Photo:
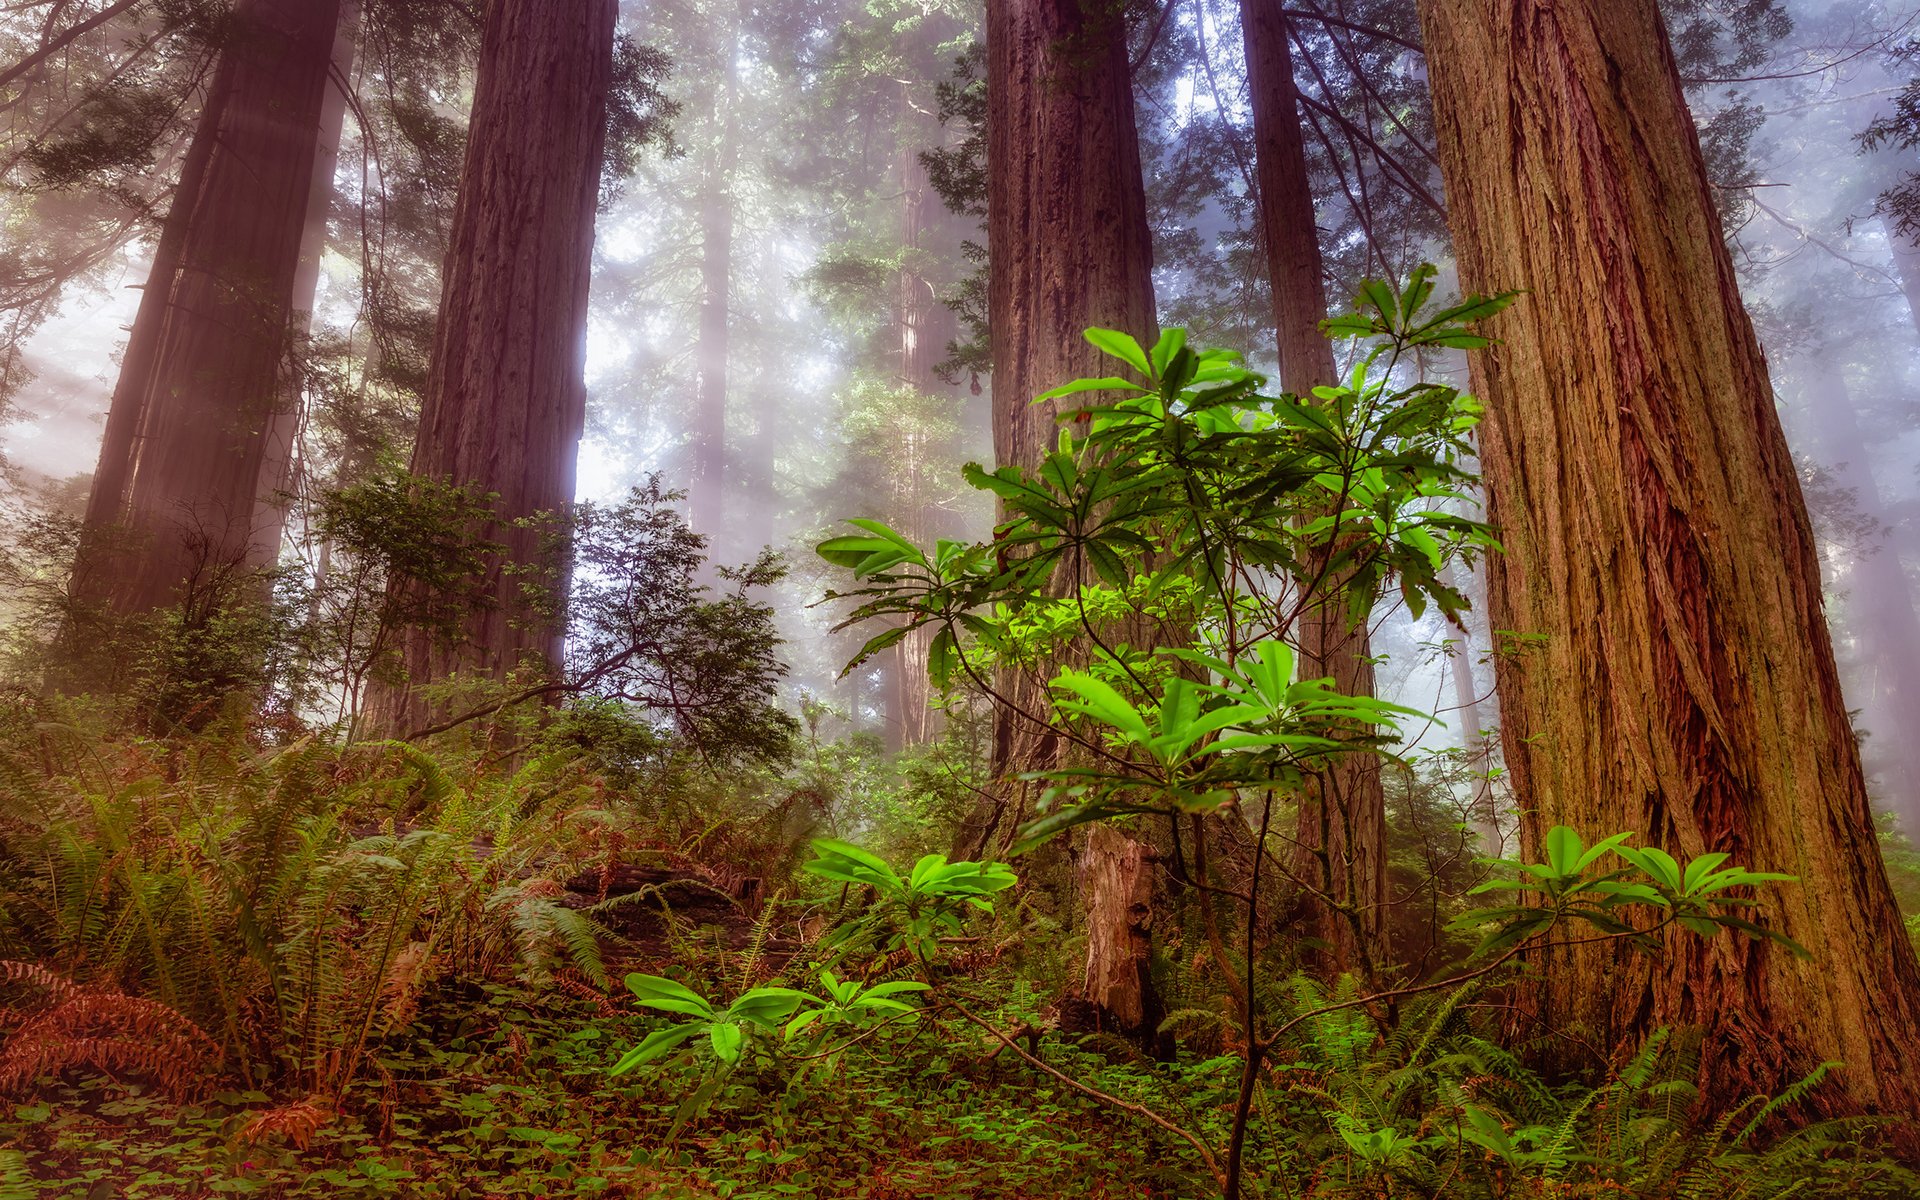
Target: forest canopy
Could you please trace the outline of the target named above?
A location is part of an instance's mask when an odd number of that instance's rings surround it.
[[[1920,420],[1920,8],[1905,0],[815,0],[24,0],[0,11],[0,1196],[1673,1197],[1920,1196]]]

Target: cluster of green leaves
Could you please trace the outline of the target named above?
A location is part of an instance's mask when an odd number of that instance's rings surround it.
[[[1119,331],[1089,329],[1087,340],[1132,373],[1077,380],[1042,394],[1035,403],[1059,403],[1059,445],[1033,468],[968,466],[967,481],[997,498],[1004,517],[986,543],[939,542],[928,552],[880,521],[853,520],[860,533],[826,540],[817,552],[859,579],[848,624],[882,618],[889,626],[866,643],[853,666],[923,628],[931,633],[929,672],[941,688],[961,678],[990,693],[989,666],[1035,667],[1059,661],[1068,637],[1088,665],[1055,675],[1053,711],[1020,716],[1053,724],[1096,763],[1056,777],[1055,810],[1029,831],[1030,842],[1078,822],[1126,812],[1217,809],[1240,787],[1290,787],[1313,758],[1380,745],[1399,709],[1291,679],[1302,623],[1334,612],[1359,621],[1392,582],[1417,616],[1430,603],[1453,615],[1466,603],[1444,578],[1446,562],[1493,545],[1488,528],[1463,514],[1476,402],[1452,387],[1404,378],[1406,365],[1427,349],[1485,345],[1469,325],[1502,309],[1512,297],[1478,298],[1430,312],[1435,272],[1423,267],[1402,289],[1367,283],[1352,314],[1325,323],[1330,337],[1363,340],[1346,381],[1302,396],[1264,394],[1265,381],[1226,350],[1192,350],[1180,329],[1170,329],[1149,350]],[[1150,648],[1128,643],[1142,624],[1161,627]]]
[[[566,533],[572,570],[567,674],[576,692],[625,708],[668,731],[712,763],[777,762],[787,757],[798,724],[777,705],[779,683],[786,673],[772,607],[761,596],[786,574],[780,559],[769,553],[738,569],[722,567],[717,573],[729,586],[718,594],[699,581],[706,564],[707,539],[691,530],[675,505],[680,495],[663,490],[656,476],[615,503],[578,505]]]
[[[1555,825],[1543,838],[1544,863],[1511,862],[1508,875],[1487,880],[1471,890],[1475,893],[1510,892],[1525,894],[1523,903],[1484,908],[1462,915],[1457,924],[1468,927],[1496,927],[1480,947],[1483,954],[1516,945],[1572,918],[1605,933],[1632,939],[1651,951],[1655,947],[1649,931],[1625,920],[1630,905],[1655,911],[1658,928],[1675,923],[1704,937],[1729,929],[1777,941],[1802,957],[1806,953],[1796,942],[1739,914],[1759,904],[1751,890],[1766,883],[1794,881],[1795,876],[1728,866],[1730,854],[1711,852],[1683,863],[1661,848],[1627,846],[1632,833],[1616,833],[1588,848],[1574,829]],[[1626,865],[1607,870],[1609,854]]]
[[[206,1031],[218,1051],[217,1071],[252,1086],[292,1086],[323,1097],[339,1094],[372,1061],[441,973],[544,982],[563,969],[606,982],[594,916],[559,903],[553,878],[611,821],[590,781],[561,755],[537,758],[511,774],[470,772],[401,742],[337,749],[310,738],[264,753],[231,730],[215,730],[184,744],[106,742],[72,726],[22,719],[6,724],[0,747],[0,958],[54,964],[73,983],[157,1000]],[[13,996],[0,1014],[2,1035],[43,1006]],[[90,1061],[86,1044],[74,1041],[67,1054],[77,1065]]]
[[[714,1058],[727,1067],[739,1064],[756,1036],[830,1036],[880,1020],[912,1019],[920,1010],[900,998],[931,989],[923,979],[871,979],[876,954],[906,949],[922,965],[939,955],[941,936],[959,933],[964,911],[993,912],[992,895],[1014,886],[1018,877],[1002,863],[950,862],[941,854],[924,855],[904,877],[877,855],[836,839],[816,839],[815,856],[803,869],[819,878],[872,890],[872,900],[857,917],[822,938],[836,962],[863,955],[866,979],[844,978],[829,965],[816,972],[821,993],[775,985],[752,987],[721,1008],[680,982],[660,976],[632,972],[624,981],[641,1006],[692,1019],[653,1032],[625,1054],[612,1070],[618,1075],[653,1060],[704,1033]]]

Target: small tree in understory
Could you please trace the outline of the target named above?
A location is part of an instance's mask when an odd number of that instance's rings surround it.
[[[1345,805],[1317,805],[1321,829],[1284,850],[1295,811],[1336,784],[1350,755],[1386,755],[1408,710],[1297,672],[1311,615],[1334,599],[1357,619],[1393,586],[1416,616],[1432,604],[1451,617],[1467,606],[1445,569],[1494,545],[1489,528],[1463,515],[1476,402],[1451,386],[1399,380],[1398,366],[1424,348],[1485,346],[1469,324],[1503,310],[1513,297],[1478,298],[1432,313],[1433,268],[1421,268],[1403,291],[1368,282],[1353,314],[1324,323],[1331,336],[1364,340],[1343,383],[1302,396],[1262,394],[1265,381],[1223,351],[1193,351],[1173,329],[1148,350],[1118,331],[1090,329],[1086,337],[1127,373],[1075,381],[1042,394],[1036,402],[1083,398],[1062,420],[1057,449],[1031,469],[967,467],[969,482],[998,496],[1006,516],[987,543],[941,542],[929,553],[877,521],[854,521],[862,533],[823,542],[819,553],[861,578],[850,623],[878,618],[890,624],[861,650],[863,660],[919,628],[932,629],[930,669],[941,687],[960,677],[1064,751],[1059,764],[1026,776],[1046,784],[1041,815],[1023,829],[1016,854],[1085,823],[1163,827],[1167,871],[1192,894],[1244,1056],[1234,1127],[1219,1171],[1229,1196],[1238,1193],[1247,1123],[1266,1052],[1296,1023],[1271,1013],[1261,973],[1289,957],[1261,910],[1277,898],[1319,905],[1360,934],[1381,919],[1354,881],[1353,831],[1323,827],[1347,817]],[[1728,925],[1759,934],[1728,890],[1779,878],[1723,867],[1725,855],[1707,855],[1688,868],[1613,836],[1588,850],[1570,829],[1546,846],[1548,861],[1490,885],[1531,891],[1524,903],[1470,916],[1469,928],[1492,931],[1486,962],[1452,979],[1419,981],[1370,956],[1355,964],[1363,997],[1390,1027],[1399,997],[1485,976],[1571,919],[1597,927],[1596,937],[1641,943],[1676,922],[1704,934]],[[997,689],[1008,668],[1053,674],[1042,704]],[[1237,873],[1219,860],[1221,847],[1244,846],[1251,865]],[[1596,868],[1610,850],[1630,862],[1633,878]]]
[[[661,491],[657,476],[615,505],[580,505],[571,530],[573,576],[570,594],[566,675],[570,692],[624,705],[667,727],[710,763],[784,760],[799,724],[776,705],[778,685],[785,674],[772,608],[759,595],[784,577],[786,566],[769,550],[744,566],[714,570],[726,587],[717,591],[700,581],[707,567],[705,535],[693,532],[674,503],[679,494]]]

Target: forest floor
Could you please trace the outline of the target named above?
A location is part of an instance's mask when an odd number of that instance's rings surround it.
[[[990,1047],[905,1034],[876,1054],[852,1055],[799,1078],[740,1072],[712,1097],[709,1112],[680,1120],[700,1081],[680,1070],[610,1081],[606,1071],[622,1050],[661,1022],[601,1004],[490,986],[422,1012],[412,1045],[378,1055],[374,1073],[355,1081],[335,1114],[276,1103],[263,1093],[218,1092],[193,1104],[96,1078],[77,1082],[0,1112],[0,1200],[48,1197],[94,1200],[213,1196],[580,1197],[858,1197],[870,1200],[1064,1196],[1157,1198],[1206,1194],[1174,1150],[1019,1065],[988,1058]],[[1059,1060],[1113,1085],[1162,1092],[1145,1067],[1125,1068],[1062,1046]]]

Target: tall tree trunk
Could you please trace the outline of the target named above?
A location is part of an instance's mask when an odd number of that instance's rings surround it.
[[[993,434],[996,459],[1003,465],[1035,466],[1057,441],[1059,401],[1037,406],[1030,399],[1048,387],[1107,370],[1082,333],[1092,325],[1121,329],[1150,344],[1157,326],[1151,276],[1152,256],[1123,15],[1100,0],[992,0],[987,9],[988,80],[989,316],[993,370]],[[995,773],[1012,773],[1051,759],[1052,743],[1003,709],[996,718]],[[1029,712],[1045,709],[1045,695],[1030,680],[1010,677],[1003,683]]]
[[[1705,1026],[1699,1076],[1705,1103],[1720,1107],[1793,1080],[1824,1059],[1845,1062],[1837,1083],[1809,1098],[1824,1111],[1920,1112],[1920,972],[1887,883],[1825,623],[1813,537],[1760,352],[1718,227],[1704,167],[1654,0],[1419,0],[1463,288],[1527,288],[1519,304],[1489,324],[1497,345],[1472,357],[1476,385],[1488,408],[1482,446],[1489,510],[1507,550],[1487,571],[1492,626],[1518,635],[1497,661],[1508,764],[1524,814],[1523,845],[1536,856],[1546,827],[1568,823],[1592,837],[1629,829],[1683,857],[1723,850],[1751,868],[1792,872],[1799,882],[1765,889],[1762,919],[1807,947],[1810,962],[1748,937],[1672,934],[1660,956],[1635,954],[1616,943],[1552,952],[1536,999],[1553,1027],[1583,1026],[1601,1046],[1631,1045],[1657,1025]]]
[[[340,14],[340,0],[248,0],[236,10],[155,256],[117,383],[87,512],[88,535],[73,581],[77,606],[134,615],[172,604],[184,590],[204,590],[215,576],[231,575],[279,543],[278,513],[263,514],[266,526],[256,527],[256,500],[263,477],[271,478],[268,432],[278,409],[303,237],[313,194],[325,94]]]
[[[1311,399],[1313,388],[1338,381],[1331,345],[1319,327],[1328,310],[1286,16],[1272,0],[1241,0],[1241,16],[1254,130],[1258,212],[1270,279],[1281,380],[1286,391]],[[1385,864],[1385,800],[1377,755],[1347,754],[1311,782],[1298,811],[1296,874],[1323,887],[1326,897],[1310,904],[1316,934],[1329,948],[1330,965],[1339,970],[1358,968],[1371,977],[1384,963],[1383,931],[1387,891]],[[1350,620],[1346,591],[1330,578],[1319,601],[1303,617],[1300,640],[1302,678],[1331,677],[1335,689],[1348,695],[1373,696],[1375,677],[1367,622]]]
[[[1059,404],[1031,405],[1032,397],[1051,386],[1108,369],[1082,335],[1090,325],[1122,330],[1151,345],[1157,326],[1151,275],[1152,251],[1136,126],[1123,6],[1100,0],[989,0],[987,7],[989,324],[992,342],[994,447],[999,463],[1033,467],[1057,442]],[[1003,778],[1056,761],[1057,750],[1050,738],[1002,707],[995,717],[994,771]],[[1026,788],[1010,785],[995,809],[977,813],[971,832],[984,846],[1011,833],[1029,806]],[[996,686],[1027,712],[1043,712],[1049,703],[1035,672],[1002,670]],[[1088,903],[1092,913],[1124,910],[1097,896]],[[1090,944],[1106,944],[1105,932],[1090,935]],[[1130,1034],[1151,1034],[1151,1029],[1122,1027]],[[1153,1011],[1145,997],[1137,1012]]]
[[[733,242],[735,215],[732,187],[738,159],[738,94],[736,68],[738,40],[737,26],[725,49],[725,83],[718,102],[722,125],[718,143],[711,151],[704,173],[700,226],[701,246],[700,295],[694,356],[696,375],[692,484],[689,497],[689,524],[696,530],[719,539],[725,527],[729,431],[727,412]]]
[[[281,372],[281,398],[266,433],[253,521],[257,533],[251,567],[270,567],[277,559],[293,486],[297,444],[302,422],[302,395],[305,383],[297,359],[304,352],[328,241],[331,199],[346,110],[358,28],[360,0],[343,0],[321,112],[304,230],[292,288],[288,355]]]
[[[1870,661],[1861,665],[1869,676],[1864,702],[1867,730],[1866,759],[1877,764],[1887,790],[1883,799],[1910,836],[1920,835],[1920,735],[1920,617],[1898,547],[1890,539],[1855,557],[1849,564],[1845,605],[1857,634],[1873,648]],[[1824,359],[1813,377],[1825,402],[1818,406],[1822,448],[1839,484],[1852,490],[1861,514],[1886,528],[1885,506],[1842,365]]]
[[[904,261],[897,282],[896,310],[900,385],[925,395],[940,394],[944,389],[934,370],[939,352],[950,335],[951,312],[937,301],[932,283],[918,270],[933,211],[937,210],[919,154],[919,129],[914,118],[922,116],[903,83],[898,116],[901,237]],[[932,630],[924,627],[909,634],[896,645],[893,668],[897,675],[897,713],[900,742],[908,747],[925,744],[938,734],[940,725],[927,672]],[[926,493],[929,448],[927,432],[919,428],[903,429],[901,476],[906,486],[897,503],[905,534],[918,545],[949,532],[939,527],[939,510]]]
[[[1500,828],[1498,802],[1491,776],[1491,757],[1486,740],[1479,687],[1473,668],[1475,649],[1472,634],[1464,619],[1457,625],[1458,644],[1448,656],[1448,670],[1455,697],[1454,713],[1458,722],[1466,763],[1472,779],[1469,806],[1469,821],[1481,854],[1496,857],[1505,855],[1504,838]],[[1448,563],[1442,577],[1447,585],[1464,594],[1466,589],[1458,578],[1463,570],[1457,563]]]
[[[588,287],[617,10],[615,0],[494,0],[488,10],[461,184],[443,276],[441,310],[411,470],[496,493],[498,522],[481,532],[508,547],[508,556],[517,564],[542,565],[539,530],[511,528],[508,522],[542,513],[565,514],[572,502],[585,407],[583,368]],[[368,710],[374,727],[401,733],[425,723],[431,713],[416,689],[456,674],[503,680],[517,671],[552,672],[559,662],[563,623],[547,604],[530,603],[520,578],[495,567],[486,583],[493,603],[468,613],[458,639],[448,644],[421,630],[405,630],[398,640],[405,682],[378,686]],[[564,589],[564,571],[551,587]]]

